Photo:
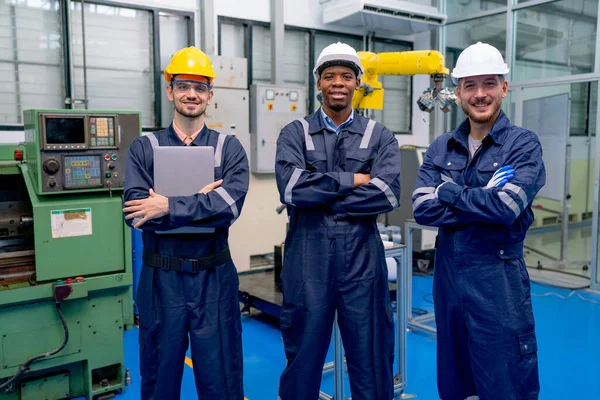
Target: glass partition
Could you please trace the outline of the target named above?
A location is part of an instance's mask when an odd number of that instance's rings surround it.
[[[515,57],[513,79],[520,81],[580,74],[593,72],[594,64],[596,30],[598,10],[598,0],[582,1],[564,0],[559,2],[547,3],[518,10],[514,14],[516,22],[515,41]]]
[[[592,227],[595,149],[597,82],[576,83],[523,89],[521,95],[522,118],[521,125],[537,134],[542,144],[544,162],[546,169],[546,185],[538,194],[533,203],[535,219],[526,239],[526,261],[528,266],[549,270],[557,270],[586,277],[590,277],[590,265],[592,246]]]
[[[496,10],[500,8],[507,8],[507,2],[512,0],[446,0],[446,13],[449,20],[466,17],[475,14],[483,12]]]

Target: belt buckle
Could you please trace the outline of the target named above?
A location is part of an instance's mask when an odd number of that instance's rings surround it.
[[[159,268],[164,271],[168,271],[171,269],[170,266],[170,259],[163,257],[160,258],[160,263]]]
[[[196,272],[194,268],[194,261],[196,260],[190,259],[181,259],[180,262],[180,267],[182,272],[194,273]]]

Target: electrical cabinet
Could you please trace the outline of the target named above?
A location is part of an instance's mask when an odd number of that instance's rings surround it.
[[[282,129],[291,122],[306,115],[306,88],[298,86],[282,86],[266,84],[253,84],[250,91],[251,105],[251,171],[255,173],[274,173],[276,146],[277,139]]]

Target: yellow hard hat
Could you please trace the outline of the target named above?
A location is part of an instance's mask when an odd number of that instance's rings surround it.
[[[184,48],[175,53],[172,58],[169,65],[165,68],[164,73],[165,80],[169,83],[171,83],[174,75],[184,74],[189,75],[197,75],[207,77],[209,85],[216,76],[213,67],[209,58],[205,53],[193,46],[190,47]]]

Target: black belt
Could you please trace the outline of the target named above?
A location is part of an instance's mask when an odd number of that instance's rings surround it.
[[[228,247],[219,252],[208,256],[197,259],[186,259],[178,257],[161,255],[144,248],[142,257],[143,263],[151,267],[158,268],[164,270],[174,270],[182,272],[196,273],[201,270],[207,270],[223,264],[231,260],[231,255]]]

